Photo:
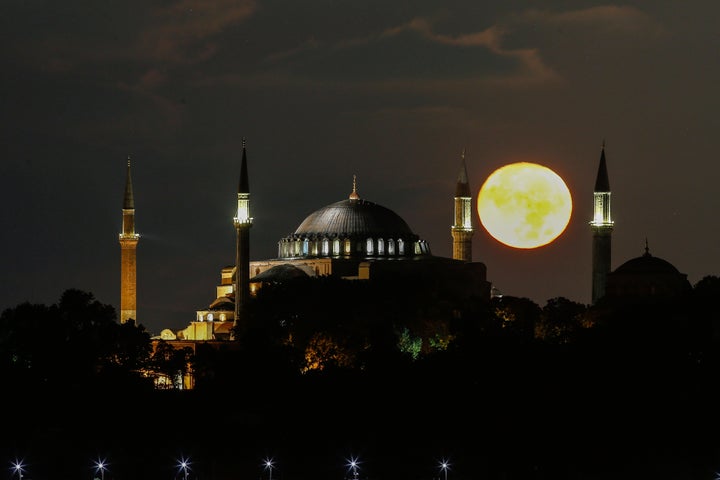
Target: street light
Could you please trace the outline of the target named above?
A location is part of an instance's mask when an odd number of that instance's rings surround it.
[[[355,458],[351,457],[347,465],[352,472],[353,474],[353,479],[357,480],[358,476],[358,468],[359,462],[357,458]]]
[[[183,472],[183,480],[187,480],[188,476],[189,465],[190,465],[189,459],[181,459],[178,465],[179,467]]]
[[[23,465],[22,461],[18,460],[17,460],[13,463],[12,464],[12,468],[18,475],[19,480],[22,480],[23,476],[24,465]]]
[[[97,474],[98,470],[100,473],[100,480],[104,480],[104,473],[107,467],[107,464],[104,459],[99,459],[93,463],[95,463],[95,470]]]
[[[263,464],[265,468],[269,471],[269,480],[272,480],[272,473],[274,465],[273,463],[273,459],[271,458],[266,458]]]
[[[449,463],[447,460],[442,460],[440,463],[440,468],[443,472],[444,470],[444,480],[447,480],[447,477],[450,464]]]

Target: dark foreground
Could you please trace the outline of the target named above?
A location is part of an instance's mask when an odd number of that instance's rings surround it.
[[[646,479],[712,480],[720,466],[720,441],[717,434],[720,405],[713,379],[689,377],[687,371],[637,365],[630,369],[598,365],[590,371],[565,364],[536,366],[522,364],[460,372],[442,370],[386,373],[370,377],[346,372],[279,384],[269,380],[237,388],[219,387],[210,391],[162,392],[130,392],[105,388],[101,390],[15,391],[7,384],[0,459],[7,461],[7,478],[12,478],[11,461],[20,457],[27,466],[25,480],[93,478],[93,461],[103,457],[110,463],[104,479],[156,480],[182,478],[177,465],[182,457],[191,461],[188,479],[225,480],[269,478],[261,462],[271,456],[275,461],[272,479],[338,480],[351,477],[346,463],[352,456],[360,460],[359,479],[420,479],[445,478],[438,465],[443,458],[451,462],[447,480],[476,479],[631,480]]]

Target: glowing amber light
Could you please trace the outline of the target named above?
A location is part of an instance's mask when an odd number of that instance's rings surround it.
[[[518,162],[499,168],[490,175],[480,189],[477,201],[477,210],[482,224],[491,236],[503,244],[516,248],[530,249],[549,244],[562,234],[569,222],[572,211],[572,200],[570,192],[562,178],[550,169],[538,164],[526,162]]]

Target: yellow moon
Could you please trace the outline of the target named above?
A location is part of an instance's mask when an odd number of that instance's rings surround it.
[[[494,171],[481,187],[477,200],[477,210],[482,224],[491,236],[500,242],[511,247],[523,249],[531,249],[549,244],[562,234],[569,222],[572,211],[572,198],[569,190],[562,178],[549,168],[535,163],[519,162],[504,166]]]

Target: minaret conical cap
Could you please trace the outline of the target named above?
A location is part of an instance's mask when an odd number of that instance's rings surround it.
[[[123,209],[134,209],[134,201],[132,184],[131,175],[131,165],[130,156],[128,156],[127,163],[127,167],[126,182],[124,199],[123,204]]]
[[[241,168],[238,193],[249,193],[249,188],[248,171],[247,164],[246,145],[246,141],[243,137],[242,146],[242,155]]]
[[[465,158],[465,149],[463,149],[461,157],[461,167],[458,176],[456,186],[455,197],[471,197],[471,194],[468,179]]]
[[[606,161],[605,154],[605,146],[603,141],[600,162],[595,185],[594,192],[610,192],[610,188],[609,179],[607,171]]]

